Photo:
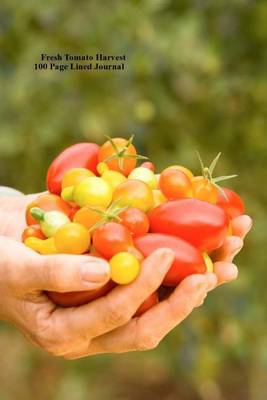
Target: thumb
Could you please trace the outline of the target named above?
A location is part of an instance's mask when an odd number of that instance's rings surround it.
[[[32,273],[30,280],[30,285],[32,289],[36,289],[61,292],[92,290],[102,286],[110,280],[110,267],[107,261],[96,257],[71,255],[50,255],[46,256],[37,256],[33,264]]]

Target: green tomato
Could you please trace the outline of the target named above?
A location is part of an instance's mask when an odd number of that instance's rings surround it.
[[[70,220],[65,214],[58,211],[50,211],[45,213],[42,221],[40,221],[41,230],[47,238],[54,236],[57,230],[62,226],[70,222]]]

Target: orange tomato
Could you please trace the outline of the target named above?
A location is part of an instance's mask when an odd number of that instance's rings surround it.
[[[140,210],[145,212],[149,210],[149,209],[153,207],[153,196],[152,189],[148,185],[141,181],[132,179],[130,179],[125,182],[119,185],[115,190],[113,196],[113,201],[118,201],[120,206],[129,206],[140,209]]]
[[[204,201],[214,204],[216,204],[218,199],[218,191],[217,189],[212,183],[209,179],[205,178],[202,176],[196,176],[198,177],[194,177],[191,181],[193,190],[193,197],[198,199]]]
[[[101,214],[88,207],[85,206],[78,210],[74,216],[73,221],[80,224],[84,226],[88,229],[92,228],[93,225],[100,221],[102,217]],[[98,206],[100,207],[94,207],[101,211],[105,211],[105,209],[106,208]]]
[[[179,170],[183,172],[191,179],[192,179],[194,175],[193,174],[189,169],[183,166],[178,165],[175,165],[167,167],[164,171],[171,169],[175,169]]]
[[[100,148],[98,155],[98,162],[105,162],[111,170],[114,170],[122,173],[127,177],[131,171],[135,168],[136,164],[136,158],[127,158],[127,155],[136,156],[137,154],[135,147],[131,143],[122,156],[118,155],[123,151],[123,148],[128,144],[128,140],[121,138],[112,138],[113,143],[117,149],[117,151],[114,149],[110,141],[111,140],[106,141]],[[107,161],[107,158],[112,156],[116,157],[114,159]],[[120,165],[121,162],[121,167]]]
[[[82,225],[74,222],[70,222],[60,227],[56,232],[54,237],[56,249],[61,253],[74,254],[82,254],[86,252],[89,248],[90,244],[90,234],[86,228]]]
[[[142,236],[143,235],[147,233],[149,229],[149,220],[146,214],[142,211],[136,208],[128,208],[128,209],[119,214],[119,216],[122,220],[121,223],[128,228],[134,237]]]
[[[70,216],[69,215],[71,211],[71,206],[57,195],[48,193],[46,193],[41,195],[36,199],[30,203],[28,205],[26,209],[26,214],[25,216],[27,225],[32,225],[37,224],[38,221],[32,216],[30,212],[31,208],[36,207],[38,207],[45,211],[58,211],[62,212],[68,216]]]
[[[184,198],[192,197],[192,187],[191,182],[188,176],[183,172],[177,169],[172,168],[168,168],[162,171],[159,181],[159,187],[165,197],[170,200],[176,200]]]
[[[22,242],[25,242],[26,239],[30,237],[35,237],[43,240],[46,239],[46,238],[43,233],[39,225],[32,225],[25,228],[22,234]]]

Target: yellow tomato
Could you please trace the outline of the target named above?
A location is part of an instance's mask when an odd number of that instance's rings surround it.
[[[177,169],[181,171],[187,175],[189,179],[192,179],[194,176],[192,172],[187,168],[183,166],[178,165],[175,165],[167,167],[164,171],[171,169]]]
[[[81,182],[84,178],[95,176],[93,172],[85,168],[72,168],[66,172],[63,178],[61,186],[62,186],[62,190],[63,189],[67,187],[76,185]]]
[[[122,183],[126,181],[127,179],[124,175],[119,172],[110,170],[108,170],[104,172],[101,177],[111,186],[112,190],[113,190]]]
[[[143,182],[138,180],[129,179],[117,187],[114,192],[113,197],[113,201],[118,201],[120,206],[129,206],[140,209],[140,210],[145,212],[149,210],[149,209],[153,207],[153,196],[151,188]]]
[[[73,221],[80,224],[84,226],[89,230],[94,225],[101,220],[102,217],[101,214],[94,210],[89,207],[83,207],[77,211],[74,216]],[[106,208],[102,207],[99,207],[98,205],[97,209],[104,212]]]
[[[122,285],[124,284],[128,284],[136,279],[140,271],[140,264],[135,256],[127,252],[120,252],[113,256],[109,262],[111,269],[111,279],[115,282]]]
[[[155,207],[167,201],[167,199],[159,189],[155,189],[151,192],[153,192],[153,196],[154,206]]]
[[[29,237],[25,240],[24,244],[28,247],[42,255],[55,254],[59,253],[55,245],[55,242],[53,237],[44,240],[34,237]]]
[[[132,170],[128,177],[128,179],[134,179],[142,181],[148,185],[151,189],[156,189],[158,184],[157,181],[157,179],[154,173],[150,169],[143,167],[139,167]]]
[[[90,234],[88,230],[82,225],[77,223],[72,222],[64,225],[58,229],[54,237],[55,241],[55,245],[57,249],[60,253],[77,254],[82,254],[86,252],[89,248],[90,244]]]
[[[112,197],[112,189],[110,185],[103,179],[98,177],[88,177],[75,186],[73,190],[73,201],[81,207],[88,206],[100,206],[107,207],[111,203]]]

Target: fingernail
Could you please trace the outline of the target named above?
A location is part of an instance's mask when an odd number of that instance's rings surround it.
[[[102,262],[96,261],[91,261],[90,263],[86,263],[82,265],[81,270],[81,274],[82,280],[86,282],[86,283],[91,282],[100,282],[107,279],[107,278],[109,274],[109,265],[107,262],[101,261]]]
[[[164,272],[168,271],[174,260],[175,255],[173,251],[167,248],[165,249],[166,248],[158,250],[160,251],[159,258],[159,262],[158,266],[159,270],[160,270]]]
[[[215,274],[211,272],[208,272],[205,274],[208,281],[207,283],[207,287],[208,291],[210,291],[214,289],[217,285],[217,278]]]

